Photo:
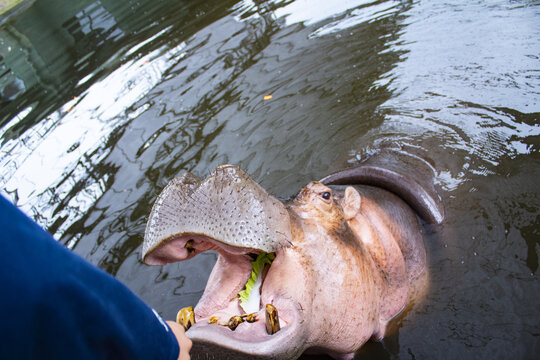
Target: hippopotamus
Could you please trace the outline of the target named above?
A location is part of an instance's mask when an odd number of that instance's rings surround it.
[[[309,183],[292,199],[282,202],[267,192],[244,171],[233,165],[218,166],[204,181],[189,172],[171,180],[156,200],[148,220],[141,257],[146,264],[157,265],[187,260],[205,251],[214,250],[219,255],[198,305],[180,311],[178,321],[184,324],[187,336],[193,341],[192,358],[255,359],[296,359],[303,353],[325,353],[337,359],[351,359],[359,348],[370,339],[382,340],[390,321],[425,292],[427,281],[426,256],[422,223],[441,223],[444,218],[444,210],[433,181],[434,174],[428,163],[410,155],[393,151],[379,153],[360,165]],[[254,286],[254,305],[249,314],[240,304],[239,294],[256,272],[255,267],[260,254],[271,254],[271,260],[265,260]]]

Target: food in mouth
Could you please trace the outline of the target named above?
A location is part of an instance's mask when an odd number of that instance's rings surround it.
[[[251,263],[252,267],[251,276],[247,282],[243,290],[239,292],[240,305],[246,313],[253,313],[259,310],[260,300],[260,294],[263,278],[263,273],[266,265],[270,266],[275,257],[275,253],[269,253],[262,252],[257,255],[256,260]]]
[[[225,322],[220,321],[219,317],[213,316],[209,318],[208,323],[227,327],[233,331],[243,322],[252,323],[259,321],[257,314],[259,310],[261,294],[261,288],[263,281],[263,275],[268,269],[275,257],[275,253],[270,253],[260,252],[252,263],[251,275],[243,289],[238,295],[240,306],[246,313],[238,315],[231,316],[229,320]],[[265,309],[265,327],[268,334],[272,335],[280,330],[279,318],[277,310],[272,304],[266,304]],[[186,331],[195,323],[193,307],[190,306],[180,309],[177,315],[177,322],[183,326]],[[193,240],[189,240],[184,247],[192,250]]]

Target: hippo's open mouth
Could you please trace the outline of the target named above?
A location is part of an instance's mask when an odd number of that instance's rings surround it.
[[[260,289],[253,289],[252,296],[259,305],[247,312],[240,305],[239,292],[243,290],[252,273],[252,263],[261,251],[257,249],[233,247],[207,236],[194,234],[185,234],[167,242],[146,260],[150,264],[185,260],[205,251],[214,250],[219,253],[219,258],[208,281],[204,294],[195,308],[195,324],[190,324],[189,337],[227,344],[229,348],[236,348],[246,351],[252,346],[256,347],[257,353],[261,352],[263,343],[279,341],[279,338],[286,337],[298,322],[298,315],[294,301],[283,298],[276,281],[271,281],[275,274],[283,272],[281,258],[283,250],[276,251],[274,260],[271,265],[264,266],[260,278]],[[271,305],[276,310],[275,317],[267,309],[267,305]],[[169,257],[174,253],[174,258]]]
[[[283,348],[283,343],[289,343],[298,331],[294,330],[299,323],[298,305],[282,289],[281,284],[288,270],[283,256],[290,244],[291,235],[289,214],[281,202],[269,194],[238,167],[228,165],[218,167],[208,178],[203,181],[189,173],[171,181],[163,191],[155,203],[147,225],[143,247],[143,261],[150,265],[160,265],[189,259],[205,251],[212,250],[218,252],[219,257],[209,279],[202,297],[195,308],[194,323],[187,333],[195,343],[203,343],[207,348],[217,348],[243,352],[262,357],[275,356],[276,349]],[[276,254],[273,262],[268,261],[257,276],[260,288],[253,290],[250,296],[251,308],[248,312],[240,306],[239,295],[252,275],[254,259],[261,253]]]

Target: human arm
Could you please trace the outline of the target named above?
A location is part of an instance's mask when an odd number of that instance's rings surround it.
[[[177,359],[179,355],[179,342],[173,327],[165,323],[156,312],[145,304],[123,284],[57,243],[50,235],[40,228],[0,195],[0,309],[0,338],[3,344],[0,348],[0,359],[106,359]]]

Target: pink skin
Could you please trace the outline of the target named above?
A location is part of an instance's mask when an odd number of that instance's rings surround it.
[[[379,331],[379,310],[382,299],[382,281],[375,264],[363,244],[347,225],[341,208],[332,197],[324,199],[322,195],[333,191],[322,184],[313,182],[304,187],[290,208],[297,216],[303,233],[302,241],[295,242],[296,256],[302,257],[308,269],[313,269],[306,275],[312,279],[309,285],[311,303],[306,307],[310,312],[308,319],[308,329],[309,337],[306,348],[322,349],[337,358],[348,358],[370,338]]]
[[[226,323],[231,316],[243,313],[236,296],[243,287],[250,275],[252,261],[248,254],[259,250],[230,246],[204,235],[185,234],[160,244],[144,260],[149,264],[160,264],[188,259],[203,251],[216,250],[220,256],[211,274],[204,294],[195,309],[197,323],[186,333],[194,342],[194,351],[240,352],[262,358],[295,359],[305,351],[328,353],[337,359],[350,359],[361,346],[371,338],[379,339],[383,337],[389,321],[399,313],[412,298],[411,290],[424,271],[425,257],[420,228],[415,215],[402,200],[387,191],[367,186],[349,187],[333,194],[331,189],[318,182],[312,182],[304,187],[296,198],[287,208],[291,223],[290,246],[282,248],[276,252],[276,257],[263,282],[258,322],[240,324],[234,332],[226,327],[207,323],[210,316],[216,316]],[[266,334],[264,304],[272,304],[278,309],[281,330],[273,335]],[[193,242],[191,253],[184,247],[191,238]]]

